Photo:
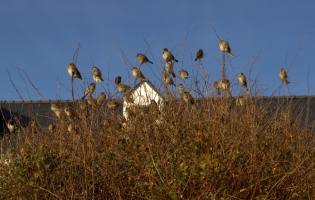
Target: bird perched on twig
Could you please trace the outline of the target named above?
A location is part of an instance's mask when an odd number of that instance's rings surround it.
[[[29,123],[28,125],[29,127],[30,132],[34,134],[35,133],[37,132],[36,128],[37,130],[37,125],[38,125],[36,120],[34,119],[32,119]]]
[[[84,98],[88,95],[93,95],[91,94],[95,91],[96,87],[96,84],[95,83],[91,83],[86,89],[84,93],[84,96],[80,99],[84,100]]]
[[[84,83],[85,83],[84,80],[83,80],[81,75],[79,71],[75,65],[74,63],[70,63],[68,66],[68,71],[69,75],[73,78],[71,79],[76,78],[82,79],[80,80]]]
[[[116,109],[117,108],[119,104],[113,100],[107,100],[107,107],[110,109]]]
[[[162,56],[165,61],[170,61],[175,60],[173,61],[178,62],[178,60],[176,60],[172,53],[167,50],[169,49],[165,48],[164,49],[162,53]]]
[[[183,97],[184,101],[188,104],[192,106],[192,108],[196,109],[197,108],[194,100],[190,93],[185,91],[182,97]]]
[[[87,107],[88,109],[87,102],[84,100],[79,100],[78,102],[79,104],[81,116],[85,117],[86,119],[88,116],[88,111]]]
[[[196,109],[197,107],[193,98],[189,92],[185,91],[185,89],[183,85],[181,84],[179,84],[179,86],[178,90],[180,95],[188,105],[191,105],[193,109]]]
[[[140,53],[138,53],[137,52],[136,57],[138,60],[140,64],[141,65],[145,63],[149,63],[148,62],[152,64],[154,63],[152,62],[144,55]]]
[[[133,97],[129,94],[124,94],[123,96],[123,100],[128,103],[134,103],[134,101]]]
[[[101,71],[95,66],[92,67],[93,74],[93,78],[95,82],[102,82],[105,80],[103,80]]]
[[[231,57],[234,57],[234,55],[231,51],[231,49],[229,43],[222,38],[219,40],[219,47],[222,52],[227,52],[229,53]]]
[[[182,69],[178,71],[180,72],[179,73],[182,78],[185,79],[189,78],[189,76],[188,72]]]
[[[230,83],[228,79],[222,79],[219,83],[221,89],[224,90],[229,90],[230,88]]]
[[[195,61],[199,60],[197,59],[201,60],[204,56],[203,50],[201,49],[199,49],[196,55]]]
[[[88,96],[88,100],[87,101],[88,105],[92,106],[92,107],[96,105],[96,101],[92,96]]]
[[[134,67],[133,66],[132,71],[133,76],[141,80],[141,81],[145,81],[146,80],[146,76],[145,78],[144,76],[140,70],[138,68]]]
[[[189,92],[185,91],[183,95],[183,97],[184,101],[188,104],[192,104],[190,105],[194,104],[194,101],[192,97]]]
[[[97,105],[99,105],[100,106],[104,104],[106,100],[106,96],[105,92],[101,92],[98,96],[96,101]]]
[[[75,112],[74,108],[70,105],[66,105],[64,109],[65,112],[69,119],[74,119],[72,118],[77,117],[75,113]]]
[[[185,91],[185,89],[183,85],[181,84],[180,83],[178,87],[178,91],[181,97],[182,95],[183,97],[183,95]]]
[[[166,72],[169,72],[167,73],[172,74],[173,78],[177,77],[176,76],[174,72],[174,65],[172,61],[166,61],[165,68]]]
[[[246,78],[244,74],[241,72],[238,76],[238,80],[241,85],[243,85],[243,86],[246,90],[247,91],[248,91]]]
[[[131,87],[127,85],[121,83],[121,77],[119,76],[118,75],[115,79],[116,88],[119,90],[117,91],[124,92],[128,91]]]
[[[230,95],[230,83],[228,79],[222,79],[219,83],[220,90],[221,89],[225,92],[223,93],[228,92]]]
[[[245,104],[245,98],[243,97],[238,97],[236,100],[236,105],[239,106],[244,106]]]
[[[7,126],[11,134],[15,133],[17,130],[18,129],[16,124],[15,124],[14,120],[11,119],[7,121]]]
[[[62,117],[61,116],[62,110],[59,108],[61,107],[59,107],[54,103],[51,104],[51,109],[55,114],[57,117],[58,118]]]
[[[222,94],[220,92],[220,87],[219,82],[216,81],[213,83],[213,87],[214,89],[217,93],[218,95]]]
[[[121,83],[121,78],[122,77],[118,76],[116,77],[114,82],[116,83],[114,84],[118,84]]]
[[[51,123],[50,125],[49,123],[48,130],[51,134],[52,133],[55,131],[56,127],[55,125]]]
[[[173,79],[172,78],[169,74],[162,73],[161,75],[163,76],[164,82],[166,85],[172,85],[176,86],[174,83]]]
[[[87,109],[87,105],[86,101],[81,99],[81,100],[78,101],[80,109],[80,110],[84,110]]]
[[[285,68],[280,68],[279,75],[279,76],[283,83],[284,82],[285,82],[287,86],[290,82],[288,81],[288,77],[287,72],[283,69]]]
[[[76,124],[69,123],[68,126],[67,131],[68,129],[69,134],[70,133],[78,134],[79,131]]]
[[[131,87],[125,84],[120,83],[116,85],[116,88],[121,92],[127,92]]]

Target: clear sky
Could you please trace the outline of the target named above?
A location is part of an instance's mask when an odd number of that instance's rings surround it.
[[[218,38],[212,27],[222,39],[228,40],[235,56],[232,60],[228,55],[227,77],[232,83],[233,96],[243,93],[236,78],[239,72],[244,72],[253,91],[259,87],[259,95],[313,95],[315,83],[315,30],[311,30],[315,25],[315,0],[298,1],[294,0],[278,1],[237,1],[233,0],[209,1],[152,1],[148,0],[130,1],[98,1],[68,0],[42,1],[2,0],[0,10],[0,101],[22,100],[14,87],[15,86],[24,100],[71,99],[70,87],[71,79],[67,71],[68,64],[73,61],[73,55],[80,42],[81,46],[76,63],[79,70],[87,83],[93,82],[92,71],[93,62],[102,72],[105,80],[104,84],[97,83],[96,95],[103,90],[114,98],[119,98],[113,82],[114,78],[120,74],[124,83],[134,84],[130,68],[140,66],[135,56],[139,52],[147,55],[155,64],[143,64],[141,70],[158,89],[160,86],[161,74],[164,64],[161,55],[163,48],[171,50],[179,62],[175,64],[175,74],[182,68],[188,71],[191,76],[196,76],[202,85],[202,74],[207,73],[209,85],[221,78],[222,53],[218,49]],[[284,84],[280,89],[281,81],[278,75],[281,66],[287,70],[291,84],[287,88]],[[205,55],[201,65],[194,61],[195,54],[201,47],[204,51]],[[81,97],[85,87],[79,79],[74,80],[76,90]],[[183,83],[187,88],[193,81],[193,77],[184,82],[177,78],[176,83]],[[23,69],[33,83],[31,84],[23,71],[17,69]],[[32,84],[38,89],[41,95],[33,88]]]

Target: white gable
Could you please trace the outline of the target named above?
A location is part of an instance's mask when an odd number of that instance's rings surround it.
[[[140,87],[138,87],[129,94],[131,99],[133,99],[133,103],[129,103],[124,100],[123,105],[123,114],[127,119],[128,115],[126,112],[126,109],[131,106],[136,106],[134,105],[141,106],[146,106],[150,105],[152,99],[153,100],[160,106],[164,103],[162,98],[159,93],[156,92],[147,82],[143,82],[143,83],[138,86]]]

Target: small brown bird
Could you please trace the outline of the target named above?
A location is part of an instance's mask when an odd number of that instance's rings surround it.
[[[163,53],[162,51],[162,56],[165,61],[170,61],[175,60],[173,61],[178,62],[178,60],[176,60],[174,56],[173,56],[171,52],[169,52],[167,48],[164,48]]]
[[[95,82],[102,82],[105,80],[103,80],[101,71],[95,66],[92,67],[93,74],[93,78]]]
[[[78,101],[80,109],[80,110],[84,110],[87,109],[87,104],[85,100],[80,100]]]
[[[83,80],[81,75],[79,71],[75,65],[74,63],[70,63],[68,66],[68,71],[69,75],[73,78],[77,78],[81,79],[82,82],[85,83],[84,80]]]
[[[241,72],[238,76],[238,80],[241,85],[243,85],[246,90],[247,91],[248,91],[246,78],[244,74]]]
[[[67,129],[71,134],[72,131],[76,131],[75,127],[74,129],[71,123],[70,122]]]
[[[141,81],[145,81],[146,80],[146,76],[145,78],[142,73],[138,68],[134,67],[133,66],[132,71],[133,76],[141,80]]]
[[[140,53],[138,53],[137,52],[136,57],[140,63],[140,65],[145,64],[143,63],[148,63],[148,62],[152,64],[154,63],[152,62],[144,55]]]
[[[62,111],[61,110],[55,103],[52,103],[51,105],[51,109],[55,114],[57,117],[58,118],[62,117],[61,116]]]
[[[204,54],[202,49],[199,49],[196,55],[196,57],[195,61],[199,60],[197,59],[201,60],[204,56]]]
[[[69,118],[70,119],[74,118],[75,116],[74,108],[70,105],[66,105],[64,109],[64,110],[66,114]]]
[[[191,105],[193,109],[196,109],[197,107],[193,98],[190,93],[185,91],[182,97],[183,97],[184,101],[189,105]]]
[[[166,85],[172,85],[176,86],[174,83],[173,79],[172,78],[169,74],[162,73],[161,75],[163,76],[164,82]]]
[[[123,96],[123,100],[128,103],[134,103],[134,101],[133,97],[129,94],[124,94]]]
[[[115,84],[117,84],[121,83],[121,77],[119,76],[118,75],[115,79]]]
[[[88,95],[93,95],[91,94],[95,91],[96,87],[96,84],[95,83],[91,83],[86,89],[84,93],[84,96],[80,99],[84,100],[84,98]]]
[[[131,87],[125,84],[119,83],[120,84],[116,84],[116,89],[117,87],[118,91],[123,92],[127,92],[130,88],[131,90]]]
[[[15,123],[12,119],[11,119],[7,121],[7,126],[11,134],[15,133],[17,129],[17,127]]]
[[[110,109],[116,109],[118,106],[119,105],[118,102],[117,102],[113,100],[107,100],[107,107]]]
[[[185,79],[189,78],[189,76],[188,72],[182,69],[178,71],[180,72],[179,73],[182,78]]]
[[[183,95],[185,91],[185,89],[183,85],[181,84],[180,83],[178,87],[178,91],[181,97],[182,95],[183,97]]]
[[[219,83],[219,85],[220,89],[221,89],[225,92],[231,93],[230,92],[230,83],[228,79],[222,79]]]
[[[214,89],[217,93],[219,96],[221,94],[220,90],[220,86],[219,82],[215,81],[213,84],[213,87]]]
[[[88,107],[87,102],[84,100],[79,100],[78,102],[79,104],[81,116],[85,117],[86,119],[88,116],[88,108],[87,110]]]
[[[55,131],[56,127],[55,125],[51,123],[48,127],[48,131],[51,133],[53,133]]]
[[[101,92],[98,96],[96,102],[97,100],[97,105],[101,106],[102,105],[104,104],[106,100],[106,96],[105,92]]]
[[[290,82],[288,81],[288,77],[287,72],[283,69],[285,68],[280,68],[279,75],[279,76],[283,83],[284,82],[285,82],[287,86]]]
[[[192,105],[193,103],[194,105],[194,100],[191,95],[190,93],[185,91],[183,95],[183,98],[185,102]]]
[[[177,77],[176,76],[174,72],[174,65],[172,61],[166,61],[165,68],[166,72],[169,72],[167,73],[172,74],[173,78]]]
[[[30,132],[34,134],[35,133],[37,132],[36,128],[37,130],[37,123],[35,119],[32,119],[29,123],[28,125],[29,127]]]
[[[96,100],[91,96],[88,96],[88,100],[87,101],[88,105],[93,106],[97,105],[96,104]]]
[[[229,43],[222,38],[219,40],[219,47],[222,52],[227,52],[229,53],[231,57],[234,57],[234,55],[231,51],[231,49]]]
[[[244,106],[245,104],[245,98],[243,97],[238,97],[236,100],[236,105],[239,106]]]

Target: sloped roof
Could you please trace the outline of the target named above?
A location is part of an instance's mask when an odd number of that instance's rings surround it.
[[[164,97],[162,95],[154,86],[148,79],[147,81],[143,81],[141,82],[137,85],[125,95],[130,95],[135,92],[138,88],[145,83],[147,83],[153,90],[154,91],[159,95],[159,97],[163,99],[164,101]]]

